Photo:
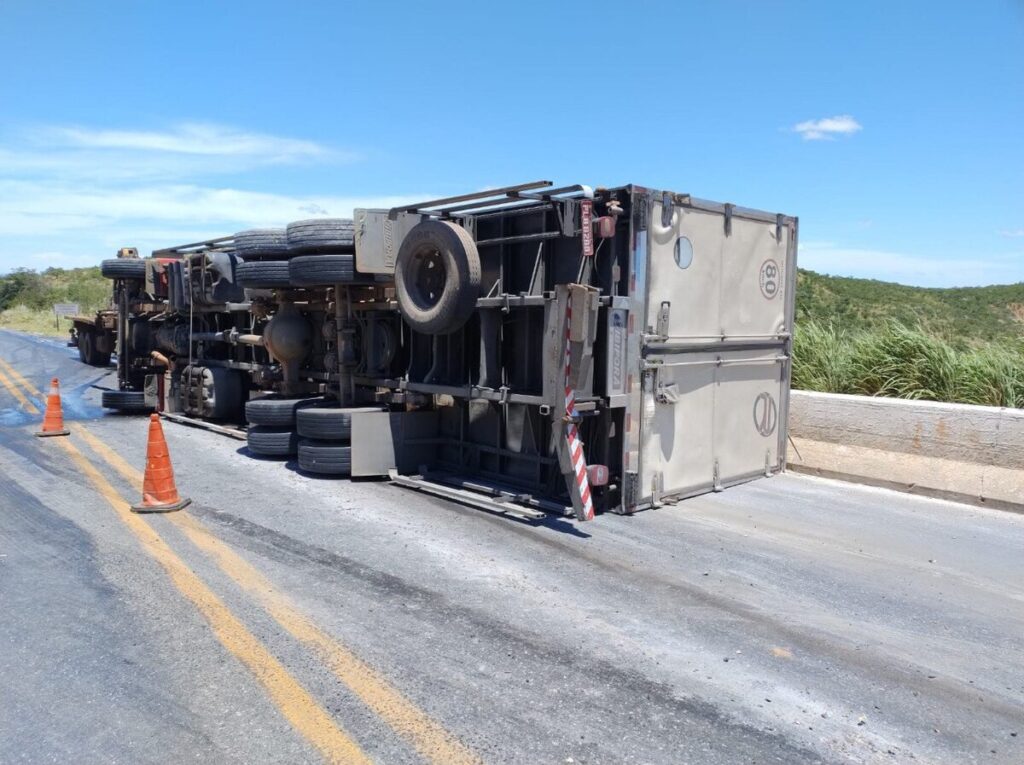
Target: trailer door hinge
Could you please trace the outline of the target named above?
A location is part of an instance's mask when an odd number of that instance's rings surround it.
[[[715,459],[713,465],[713,491],[720,492],[724,489],[720,479],[720,468],[718,459]]]
[[[678,386],[675,382],[665,384],[660,382],[656,387],[655,398],[658,403],[672,405],[676,404],[680,400],[681,396]]]
[[[638,497],[639,475],[636,471],[626,471],[624,475],[623,488],[623,505],[626,513],[630,513],[634,512],[636,508]]]
[[[726,236],[731,236],[732,230],[732,221],[735,205],[727,202],[724,206],[724,231]]]
[[[648,215],[649,207],[648,196],[640,196],[635,199],[635,209],[634,214],[635,226],[638,231],[646,231],[648,227]]]

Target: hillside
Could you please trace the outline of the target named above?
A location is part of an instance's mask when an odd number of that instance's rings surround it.
[[[96,308],[107,305],[111,297],[111,281],[101,276],[99,266],[73,269],[50,268],[40,272],[27,269],[19,269],[0,277],[0,311],[22,305],[28,308],[52,311],[53,304],[63,302],[78,303],[83,309]]]
[[[67,336],[68,322],[62,320],[58,326],[53,313],[53,304],[58,303],[77,303],[84,314],[107,306],[111,298],[111,281],[101,276],[99,266],[74,269],[51,268],[40,272],[24,269],[18,269],[0,277],[0,326],[24,331]]]
[[[994,341],[1015,340],[1024,335],[1024,283],[991,286],[941,289],[913,287],[873,280],[830,276],[802,270],[798,273],[797,308],[797,327],[812,321],[823,324],[832,324],[852,332],[877,329],[892,321],[946,339],[955,345],[976,346]]]
[[[1015,341],[1024,336],[1024,283],[983,287],[943,289],[918,288],[873,280],[827,276],[802,269],[798,275],[797,306],[797,326],[813,323],[835,326],[848,333],[879,329],[894,320],[904,326],[917,328],[962,347],[977,347],[995,341]],[[0,277],[0,313],[23,305],[31,312],[52,316],[52,304],[59,302],[76,302],[86,311],[105,306],[110,299],[110,282],[101,276],[98,267],[74,269],[51,268],[41,272],[20,269]],[[11,326],[9,313],[6,319],[0,314],[0,325]],[[53,321],[43,322],[53,328]]]

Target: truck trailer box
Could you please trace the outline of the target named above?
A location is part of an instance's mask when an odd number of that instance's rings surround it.
[[[471,238],[481,271],[471,314],[456,328],[420,330],[408,314],[400,331],[407,358],[392,377],[358,377],[356,383],[388,389],[402,401],[418,401],[438,412],[436,433],[418,436],[433,442],[432,456],[408,483],[446,485],[462,500],[468,492],[504,504],[575,513],[583,519],[597,509],[626,513],[779,472],[784,468],[796,268],[797,218],[696,199],[684,194],[630,185],[592,190],[584,185],[537,191],[512,186],[498,199],[468,195],[390,210],[355,211],[356,269],[412,282],[439,265],[402,258],[403,243],[426,221],[450,222]],[[356,312],[369,324],[379,304]]]

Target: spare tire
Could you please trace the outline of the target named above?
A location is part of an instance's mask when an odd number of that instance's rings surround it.
[[[295,454],[298,442],[297,433],[287,428],[277,428],[262,426],[253,426],[248,429],[247,436],[247,444],[250,451],[256,454],[264,456],[289,456]]]
[[[239,263],[236,267],[236,282],[243,287],[290,287],[289,274],[289,265],[288,260],[283,261],[255,261]]]
[[[341,254],[337,255],[311,255],[295,257],[290,261],[290,280],[293,285],[303,287],[316,287],[351,282],[355,279],[354,258],[353,254]]]
[[[288,257],[289,253],[286,233],[284,229],[251,229],[234,234],[234,247],[236,254],[245,259],[269,257]]]
[[[146,405],[143,391],[103,390],[101,397],[101,404],[103,408],[132,413],[146,413],[151,411],[151,407]]]
[[[100,267],[102,276],[112,279],[121,279],[144,280],[146,273],[146,264],[145,260],[134,258],[117,258],[103,260]]]
[[[245,408],[246,421],[251,425],[277,427],[293,428],[295,424],[295,411],[301,408],[319,404],[324,400],[318,397],[306,398],[293,398],[271,395],[246,401]]]
[[[296,412],[296,430],[300,435],[308,438],[335,441],[347,441],[351,435],[351,415],[355,412],[383,411],[377,407],[360,407],[342,408],[322,406],[301,409]]]
[[[288,224],[286,230],[288,246],[292,253],[345,253],[354,251],[354,225],[352,219],[340,219],[323,218],[297,221]]]
[[[347,445],[305,440],[300,440],[297,448],[299,469],[305,472],[327,475],[351,475],[351,447]]]
[[[402,241],[396,260],[395,284],[399,308],[412,330],[431,335],[447,334],[460,329],[474,310],[480,289],[481,275],[480,259],[475,243],[465,229],[450,221],[427,220],[415,225]]]

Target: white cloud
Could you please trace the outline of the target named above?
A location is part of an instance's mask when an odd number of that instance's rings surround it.
[[[290,221],[321,214],[349,218],[356,207],[388,208],[427,198],[431,195],[372,197],[312,195],[305,197],[192,185],[149,186],[122,189],[65,187],[59,184],[0,181],[0,273],[18,266],[43,267],[56,264],[54,253],[81,266],[82,251],[93,253],[89,262],[94,263],[123,246],[137,246],[143,253],[162,247],[226,235],[251,227],[282,226]],[[35,250],[41,254],[25,257]]]
[[[273,187],[272,166],[339,163],[355,160],[355,155],[310,141],[200,123],[187,123],[165,131],[97,130],[79,127],[35,127],[30,131],[0,136],[0,274],[16,267],[44,268],[55,265],[85,265],[109,256],[120,246],[137,246],[141,251],[226,235],[249,227],[280,226],[292,220],[321,215],[349,217],[355,207],[389,207],[433,196],[429,195],[379,197],[285,194],[241,189],[220,177],[262,169],[261,186]]]
[[[845,247],[828,242],[807,242],[800,245],[798,255],[798,266],[825,274],[875,279],[925,287],[973,286],[1012,283],[1024,281],[1024,253],[999,255],[985,258],[938,258],[897,252]]]
[[[57,183],[12,182],[0,181],[0,234],[23,235],[50,229],[71,231],[93,226],[139,221],[182,224],[194,228],[216,223],[250,226],[276,226],[312,214],[349,217],[355,206],[388,207],[410,202],[409,197],[350,197],[313,195],[302,197],[193,185],[164,185],[119,189],[70,187]]]
[[[859,122],[853,117],[849,115],[838,115],[815,120],[804,121],[795,125],[792,130],[800,135],[805,140],[833,140],[837,136],[849,136],[863,129]]]
[[[999,232],[1001,236],[1013,238],[1024,237],[1024,228],[1017,228],[1019,229],[1002,230]]]
[[[77,127],[59,127],[44,129],[39,136],[47,144],[93,149],[133,150],[211,156],[241,156],[264,157],[271,161],[282,161],[322,157],[330,153],[324,146],[312,141],[249,132],[211,123],[183,123],[166,131],[99,130]]]
[[[0,170],[4,177],[37,179],[43,176],[65,179],[81,179],[94,183],[184,179],[242,172],[271,166],[355,162],[362,158],[357,153],[328,146],[312,141],[253,132],[211,123],[184,123],[163,131],[103,130],[62,126],[37,126],[4,136],[0,144]]]

